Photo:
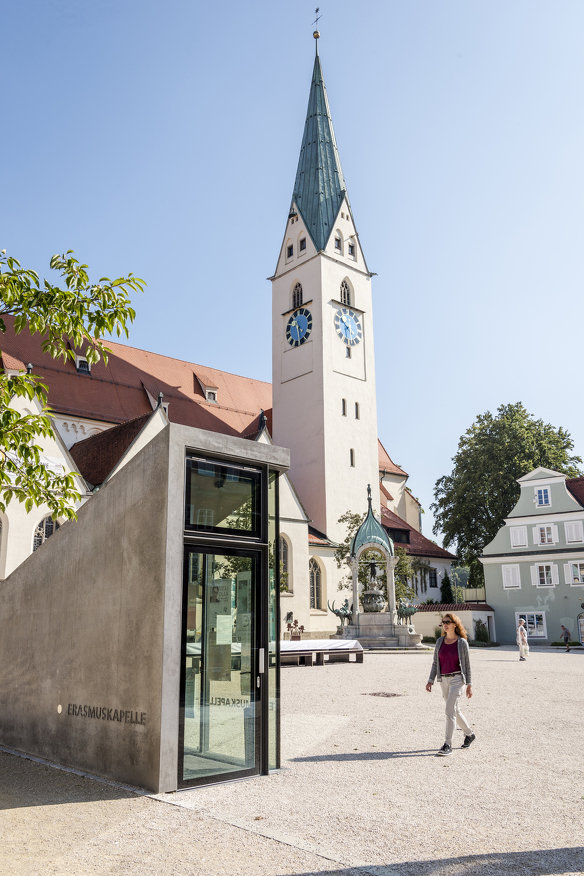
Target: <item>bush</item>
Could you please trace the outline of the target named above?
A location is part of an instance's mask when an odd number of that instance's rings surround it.
[[[432,636],[423,636],[422,639],[422,643],[429,644],[435,644],[436,640],[436,638]]]
[[[435,642],[438,638],[442,637],[442,630],[441,628],[437,626],[434,631]]]
[[[581,648],[582,644],[582,643],[578,641],[569,641],[568,644],[571,647],[580,646]],[[565,643],[562,641],[558,641],[556,642],[552,642],[551,645],[554,646],[565,646]]]
[[[475,641],[484,643],[488,643],[490,639],[487,625],[481,620],[477,620],[475,623]]]
[[[454,598],[451,585],[451,582],[447,572],[446,572],[443,579],[440,589],[441,595],[441,604],[454,604]]]

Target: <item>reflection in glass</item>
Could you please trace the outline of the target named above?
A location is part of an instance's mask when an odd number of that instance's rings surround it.
[[[222,532],[226,534],[244,534],[259,538],[260,532],[259,495],[260,487],[260,471],[252,468],[230,465],[211,460],[189,457],[187,461],[186,529],[202,532]]]
[[[186,549],[186,652],[185,656],[182,784],[190,784],[216,776],[254,770],[256,766],[256,720],[255,683],[256,673],[254,643],[256,619],[256,589],[258,562],[256,556],[244,556],[235,551],[218,554],[203,553]]]

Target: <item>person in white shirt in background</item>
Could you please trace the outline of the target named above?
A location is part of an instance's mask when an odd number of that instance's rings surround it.
[[[523,618],[520,618],[517,630],[517,643],[519,647],[520,657],[520,661],[526,660],[526,657],[529,652],[529,647],[527,639],[527,631],[525,627],[525,622]]]

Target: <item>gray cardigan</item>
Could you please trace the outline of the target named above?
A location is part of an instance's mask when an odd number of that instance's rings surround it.
[[[458,645],[458,655],[461,668],[461,673],[465,684],[471,684],[471,678],[470,655],[468,643],[463,637],[459,637],[457,641]],[[428,682],[433,683],[435,679],[441,682],[441,674],[439,658],[439,651],[445,637],[440,637],[436,643],[433,658],[432,666]]]

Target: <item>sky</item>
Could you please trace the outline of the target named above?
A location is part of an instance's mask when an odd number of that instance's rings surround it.
[[[367,0],[321,0],[319,49],[343,170],[358,232],[373,279],[379,436],[393,459],[410,474],[408,485],[424,506],[423,532],[431,538],[433,489],[437,479],[450,471],[460,437],[480,413],[520,400],[534,416],[572,433],[576,453],[584,457],[584,413],[578,329],[583,320],[584,144],[584,3],[577,0]],[[187,0],[3,0],[0,75],[2,94],[0,248],[47,277],[51,254],[73,249],[95,278],[133,273],[148,282],[146,293],[135,300],[137,316],[128,341],[134,346],[266,381],[271,379],[271,283],[288,213],[304,125],[314,54],[314,3],[231,0],[213,4]]]

